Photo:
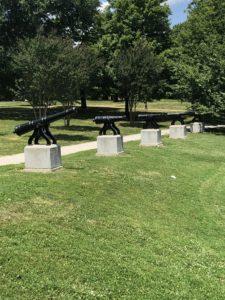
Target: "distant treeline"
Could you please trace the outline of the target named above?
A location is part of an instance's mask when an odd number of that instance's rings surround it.
[[[171,28],[169,18],[170,10],[165,0],[111,0],[105,10],[101,11],[99,0],[66,0],[62,1],[54,0],[1,0],[0,5],[0,100],[7,100],[14,99],[27,100],[35,107],[42,107],[45,113],[48,106],[54,99],[59,101],[66,107],[73,105],[75,101],[80,101],[82,108],[86,109],[86,99],[124,99],[126,112],[129,115],[135,108],[138,101],[148,101],[152,99],[167,98],[176,98],[191,102],[195,110],[220,116],[225,114],[225,0],[193,0],[188,9],[188,21]]]

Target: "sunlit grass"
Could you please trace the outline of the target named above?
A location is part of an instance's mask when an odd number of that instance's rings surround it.
[[[54,174],[32,174],[23,172],[23,166],[0,167],[0,229],[1,233],[0,254],[0,299],[7,299],[221,299],[225,299],[225,242],[224,238],[225,224],[225,206],[224,202],[225,186],[225,141],[224,136],[208,134],[190,135],[186,140],[177,140],[163,139],[164,146],[159,148],[141,148],[137,142],[125,144],[125,154],[119,157],[96,157],[94,150],[63,158],[64,169]]]

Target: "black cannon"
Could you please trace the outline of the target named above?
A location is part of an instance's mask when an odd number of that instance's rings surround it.
[[[116,125],[115,126],[115,122],[120,121],[125,121],[127,120],[127,116],[125,115],[121,116],[96,116],[93,121],[97,124],[104,124],[102,128],[100,129],[99,134],[100,135],[106,135],[108,130],[112,130],[113,134],[116,135],[120,135],[120,131]]]
[[[196,117],[196,113],[193,111],[189,111],[187,112],[167,113],[162,112],[156,113],[140,114],[138,115],[138,119],[142,121],[145,121],[145,123],[143,127],[146,129],[149,128],[159,128],[158,122],[160,122],[171,121],[171,125],[173,125],[177,122],[178,122],[183,125],[186,117],[194,117],[193,121]]]
[[[20,136],[33,130],[33,134],[29,137],[28,141],[28,145],[36,144],[40,144],[39,143],[40,138],[44,138],[46,141],[47,145],[56,144],[57,144],[57,142],[55,138],[51,133],[49,129],[51,123],[56,121],[75,112],[77,108],[72,108],[61,112],[57,113],[40,119],[31,121],[20,125],[16,126],[14,132],[15,133]]]

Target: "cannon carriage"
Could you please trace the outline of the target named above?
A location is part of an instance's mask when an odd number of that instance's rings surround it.
[[[29,137],[28,141],[28,145],[32,145],[33,144],[38,145],[41,138],[45,139],[47,145],[56,144],[57,144],[56,138],[54,137],[50,131],[50,124],[58,120],[63,118],[76,112],[76,108],[72,108],[58,113],[36,120],[35,120],[16,126],[14,130],[14,133],[20,136],[25,134],[31,131],[33,131],[32,135]]]

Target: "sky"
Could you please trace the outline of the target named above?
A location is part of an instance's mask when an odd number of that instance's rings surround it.
[[[192,0],[167,0],[167,2],[171,9],[172,13],[172,14],[170,17],[172,26],[176,25],[176,24],[184,22],[186,19],[186,15],[185,11],[188,5],[191,1]],[[105,0],[101,0],[102,4],[102,7],[104,7],[107,5],[107,1]]]

